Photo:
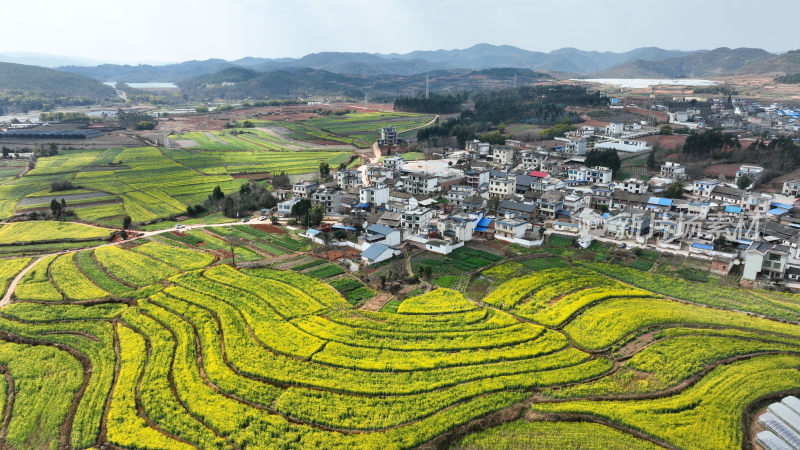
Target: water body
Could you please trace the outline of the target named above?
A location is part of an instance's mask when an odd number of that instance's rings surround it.
[[[624,88],[646,88],[652,86],[662,85],[679,86],[709,86],[719,84],[716,81],[700,79],[653,79],[633,78],[629,79],[621,78],[599,78],[595,79],[570,79],[573,81],[581,81],[612,85]]]
[[[169,82],[149,82],[145,83],[125,83],[135,89],[140,89],[144,90],[151,89],[177,89],[178,87],[175,83]],[[117,83],[116,81],[108,81],[103,83],[109,86],[115,87]]]

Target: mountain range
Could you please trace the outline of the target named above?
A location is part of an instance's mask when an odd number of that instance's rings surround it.
[[[725,48],[692,51],[666,50],[655,47],[644,47],[622,53],[587,51],[570,48],[555,50],[548,53],[531,51],[508,45],[479,44],[467,49],[427,51],[418,51],[402,54],[385,54],[326,52],[310,54],[299,58],[283,58],[273,59],[249,57],[231,61],[216,59],[161,65],[128,65],[106,64],[95,66],[63,66],[58,69],[103,81],[147,82],[160,81],[176,82],[196,76],[215,73],[225,69],[240,67],[260,72],[289,71],[301,68],[353,75],[395,75],[406,76],[437,71],[475,70],[510,67],[567,74],[593,74],[605,76],[647,77],[712,76],[737,72],[758,63],[781,56],[759,49],[740,48],[734,49]],[[765,67],[751,67],[751,70],[763,70]]]
[[[186,99],[222,98],[290,98],[315,96],[380,97],[415,94],[429,85],[431,90],[440,92],[476,89],[494,89],[546,80],[583,77],[626,78],[673,78],[752,74],[768,76],[800,73],[800,50],[777,54],[754,48],[719,48],[711,50],[684,51],[645,47],[621,53],[588,51],[566,48],[545,53],[530,51],[507,45],[478,44],[467,49],[453,50],[418,51],[402,54],[385,54],[326,52],[310,54],[302,57],[273,59],[249,57],[231,61],[215,59],[158,65],[125,65],[113,64],[60,66],[57,70],[29,65],[0,63],[0,89],[31,92],[61,98],[60,102],[72,101],[68,97],[91,99],[113,98],[113,90],[100,82],[173,82],[179,85]],[[41,57],[52,63],[59,60],[51,55],[14,54],[18,57]],[[13,101],[0,99],[0,103],[15,105]]]

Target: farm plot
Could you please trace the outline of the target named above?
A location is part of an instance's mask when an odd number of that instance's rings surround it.
[[[90,226],[78,223],[51,221],[27,221],[23,222],[15,222],[0,226],[0,245],[8,245],[24,243],[35,243],[45,241],[84,241],[95,240],[109,237],[112,230],[108,229]]]
[[[468,301],[458,290],[438,289],[411,297],[381,312],[357,311],[348,295],[366,287],[346,274],[327,283],[319,278],[338,266],[304,257],[289,260],[285,271],[269,269],[237,270],[224,264],[205,268],[193,248],[206,240],[182,243],[180,248],[157,240],[125,250],[113,246],[40,260],[17,289],[16,302],[0,310],[0,328],[4,337],[35,340],[37,347],[62,356],[57,365],[62,384],[40,384],[56,398],[69,400],[79,387],[86,386],[75,409],[60,400],[47,413],[16,414],[17,401],[37,406],[43,392],[18,389],[12,419],[26,423],[14,436],[14,443],[47,442],[73,448],[112,446],[148,448],[218,447],[353,448],[409,448],[442,443],[432,440],[506,407],[496,418],[517,418],[528,408],[525,418],[545,420],[537,424],[518,421],[462,439],[459,446],[513,448],[530,445],[567,447],[600,437],[605,447],[651,448],[655,445],[685,448],[742,448],[745,411],[754,400],[800,388],[800,325],[669,299],[686,293],[680,287],[660,293],[627,285],[596,271],[574,266],[556,267],[555,259],[531,269],[521,262],[487,269],[498,285],[481,301]],[[71,261],[91,283],[106,292],[157,283],[158,289],[125,304],[110,297],[102,304],[24,302],[17,294],[72,270]],[[27,375],[46,379],[56,368],[26,361]],[[219,232],[271,239],[236,225]],[[59,282],[58,299],[82,292],[87,286],[63,288]],[[784,294],[764,294],[770,301],[791,304],[794,298]],[[4,344],[0,342],[0,367],[4,362]],[[464,259],[483,257],[474,253],[461,255]],[[9,347],[12,356],[26,349]]]

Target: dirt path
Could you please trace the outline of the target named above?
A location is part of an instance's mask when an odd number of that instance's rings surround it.
[[[44,255],[34,260],[11,280],[7,287],[6,291],[3,297],[0,301],[0,309],[10,303],[11,297],[17,286],[22,279],[31,269],[31,268],[43,258],[50,255]]]
[[[389,301],[394,297],[388,293],[380,293],[369,300],[359,309],[369,311],[378,311]]]
[[[219,138],[219,137],[208,131],[203,131],[204,135],[208,138],[223,144],[230,145],[230,143]]]

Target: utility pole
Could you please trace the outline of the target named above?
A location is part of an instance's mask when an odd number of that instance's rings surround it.
[[[425,95],[425,99],[429,99],[429,76],[430,75],[426,74],[426,86]]]

